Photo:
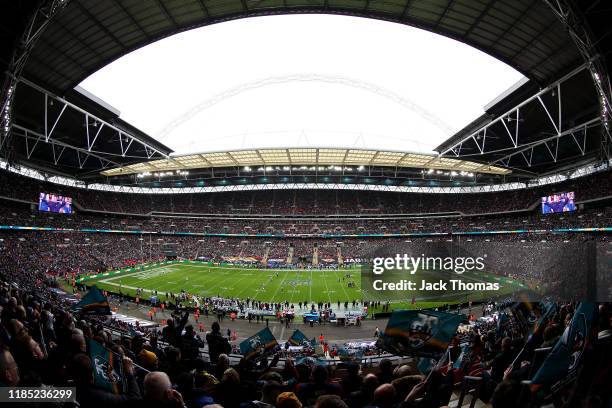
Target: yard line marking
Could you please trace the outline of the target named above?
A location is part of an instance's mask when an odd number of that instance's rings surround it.
[[[285,271],[285,275],[281,283],[277,288],[272,297],[270,300],[272,302],[276,301],[275,300],[276,295],[281,287],[282,287],[285,281],[286,280],[289,273],[289,271]]]
[[[326,291],[328,296],[329,303],[331,304],[332,301],[331,298],[328,285],[327,284],[326,280],[325,275],[323,275],[323,279],[326,287]]]
[[[311,269],[310,273],[310,277],[309,294],[309,299],[307,299],[311,302],[313,302],[312,295],[312,290],[313,276],[313,272]]]
[[[347,301],[351,301],[351,300],[345,288],[344,287],[344,282],[343,280],[340,284],[345,294]],[[337,275],[336,276],[337,278]],[[331,300],[330,301],[331,303]]]

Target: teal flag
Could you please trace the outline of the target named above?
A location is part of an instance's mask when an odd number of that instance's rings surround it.
[[[543,334],[544,329],[557,311],[557,307],[555,303],[551,302],[546,302],[548,303],[543,304],[541,308],[541,313],[539,317],[535,323],[531,331],[531,335],[539,335]]]
[[[267,327],[240,343],[240,353],[245,356],[245,359],[249,359],[263,356],[268,354],[278,347],[278,343],[269,328]]]
[[[593,327],[598,317],[598,308],[596,304],[591,302],[583,302],[578,307],[570,323],[566,328],[562,336],[557,342],[532,379],[531,390],[536,391],[544,386],[553,386],[562,381],[568,381],[572,379],[576,373],[583,359],[584,352],[591,346],[596,339],[596,333],[593,333]]]
[[[94,340],[88,338],[87,343],[93,371],[94,379],[94,384],[98,387],[104,389],[117,395],[121,394],[125,388],[123,372],[122,357],[110,351]]]
[[[112,315],[110,305],[106,296],[104,296],[100,290],[94,285],[90,289],[86,295],[76,304],[72,306],[71,310],[78,313],[98,315]]]
[[[377,341],[377,346],[393,354],[399,355],[422,356],[434,356],[442,354],[447,348],[460,323],[467,322],[466,316],[437,311],[400,310],[393,312],[383,333]]]
[[[309,339],[298,329],[296,329],[288,340],[289,344],[293,346],[315,347],[316,343],[316,339]]]

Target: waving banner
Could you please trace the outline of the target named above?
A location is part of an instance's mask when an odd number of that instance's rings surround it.
[[[401,310],[393,312],[383,333],[377,342],[377,346],[393,354],[399,355],[422,356],[436,356],[445,352],[460,323],[467,321],[466,316],[436,311]]]
[[[94,377],[94,384],[99,387],[117,395],[122,394],[125,388],[122,361],[121,356],[108,350],[95,340],[89,339],[87,344],[92,365]]]
[[[269,328],[267,327],[240,343],[240,353],[245,356],[245,359],[249,359],[257,357],[261,357],[270,353],[276,348],[278,347],[278,343]]]
[[[531,388],[533,392],[544,386],[548,386],[552,387],[573,380],[577,371],[580,366],[583,359],[584,352],[591,346],[596,338],[596,334],[592,333],[593,325],[597,318],[598,314],[598,308],[596,304],[591,302],[583,302],[578,307],[570,323],[566,328],[563,334],[532,379]]]
[[[86,295],[82,298],[83,299],[72,307],[72,311],[85,314],[100,315],[111,315],[110,305],[107,298],[96,286],[92,286]]]

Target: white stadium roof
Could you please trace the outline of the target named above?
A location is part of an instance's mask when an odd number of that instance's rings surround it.
[[[319,168],[323,166],[327,169],[331,166],[343,167],[348,166],[414,168],[505,175],[511,173],[509,169],[487,165],[475,162],[442,157],[432,154],[392,151],[357,149],[329,148],[279,148],[275,149],[254,149],[203,153],[171,156],[171,158],[144,162],[106,170],[100,173],[106,176],[112,176],[196,169],[234,167],[302,166]],[[308,170],[298,168],[295,170]]]

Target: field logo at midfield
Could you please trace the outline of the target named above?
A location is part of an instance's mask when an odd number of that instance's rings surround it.
[[[287,286],[288,285],[292,287],[305,286],[310,286],[311,284],[311,280],[308,279],[304,280],[303,279],[301,280],[297,279],[299,280],[292,280],[287,282]]]
[[[177,271],[177,269],[170,267],[162,267],[164,268],[160,268],[153,270],[139,272],[131,276],[141,280],[145,280],[153,278],[175,272]]]

